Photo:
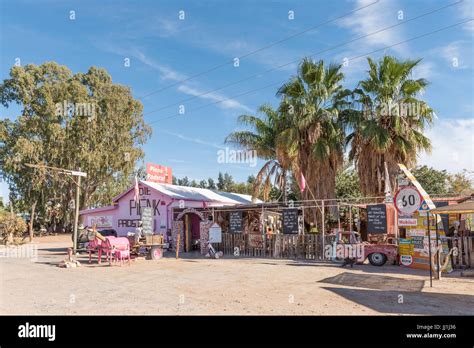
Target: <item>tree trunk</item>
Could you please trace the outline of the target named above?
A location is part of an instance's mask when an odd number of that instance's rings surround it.
[[[35,211],[37,203],[37,201],[34,201],[34,202],[31,209],[31,213],[29,227],[29,241],[32,242],[34,237],[34,223]]]

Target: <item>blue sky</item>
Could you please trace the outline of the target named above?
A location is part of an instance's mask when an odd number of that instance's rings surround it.
[[[136,98],[143,97],[145,120],[153,126],[153,135],[145,147],[145,161],[171,166],[176,177],[186,176],[197,180],[211,176],[216,178],[219,171],[228,171],[239,181],[258,171],[259,166],[252,167],[247,164],[221,164],[217,162],[217,151],[224,146],[224,137],[237,128],[236,119],[242,113],[252,113],[263,103],[278,104],[275,94],[278,85],[290,78],[296,72],[296,62],[305,56],[337,62],[349,57],[349,64],[344,69],[347,87],[352,89],[367,70],[366,58],[350,59],[378,50],[373,57],[387,53],[403,58],[424,58],[415,75],[428,79],[431,83],[424,97],[435,110],[438,118],[434,126],[427,132],[433,143],[433,154],[420,154],[420,163],[451,171],[466,169],[474,170],[473,41],[474,25],[472,21],[432,35],[383,50],[383,48],[435,30],[473,18],[472,1],[464,2],[374,35],[377,31],[457,1],[432,1],[382,0],[364,9],[241,59],[239,67],[234,67],[231,60],[369,4],[376,0],[248,1],[225,0],[153,1],[11,1],[1,0],[1,38],[0,73],[3,81],[18,57],[22,65],[55,61],[68,67],[74,72],[85,71],[91,66],[103,67],[112,75],[114,82],[130,86]],[[196,96],[259,73],[259,77],[201,96]],[[19,108],[0,109],[0,117],[15,117],[19,112]],[[221,65],[222,67],[183,82],[187,78]],[[186,114],[177,116],[179,104],[185,105]],[[6,184],[1,183],[0,195],[7,196]],[[369,36],[351,43],[344,43],[365,35]],[[294,19],[288,19],[288,11],[294,11]],[[130,67],[125,67],[124,60],[130,58]],[[184,11],[184,20],[179,19],[179,11]],[[207,107],[203,106],[220,100],[224,101]],[[74,10],[75,20],[69,19]],[[180,102],[193,96],[193,100]],[[243,94],[261,88],[256,92]]]

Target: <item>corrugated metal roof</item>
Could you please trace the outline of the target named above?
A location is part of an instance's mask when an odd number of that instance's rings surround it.
[[[182,186],[167,184],[161,184],[149,181],[141,181],[139,182],[169,197],[180,200],[187,200],[211,202],[216,202],[226,204],[245,204],[252,203],[251,195],[225,192],[201,188]],[[259,199],[257,202],[261,202]]]

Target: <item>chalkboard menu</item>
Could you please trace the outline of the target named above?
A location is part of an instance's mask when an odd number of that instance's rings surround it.
[[[141,212],[142,230],[143,234],[148,235],[146,234],[150,235],[153,234],[153,213],[152,208],[148,207],[144,207],[146,208],[142,208]]]
[[[299,229],[298,220],[298,209],[284,209],[282,214],[283,226],[283,233],[286,234],[298,234]]]
[[[233,212],[229,212],[229,233],[242,233],[243,231],[243,216],[242,211],[237,211]]]
[[[387,233],[387,223],[386,204],[378,204],[376,205],[367,205],[367,220],[368,218],[367,227],[367,232],[373,234],[380,234]]]

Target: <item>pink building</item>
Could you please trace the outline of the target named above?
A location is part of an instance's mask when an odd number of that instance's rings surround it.
[[[113,198],[112,205],[93,209],[80,210],[80,220],[86,227],[96,224],[98,229],[115,229],[119,236],[126,236],[128,232],[134,232],[140,217],[141,208],[150,207],[153,212],[153,230],[155,234],[163,234],[168,241],[173,227],[172,208],[198,208],[228,206],[251,203],[251,196],[242,194],[222,192],[206,189],[165,184],[160,184],[149,181],[139,181],[139,201],[135,200],[135,190],[133,186],[121,194]],[[190,214],[190,221],[193,226],[193,238],[199,239],[200,232],[199,228],[200,220],[196,214]]]

